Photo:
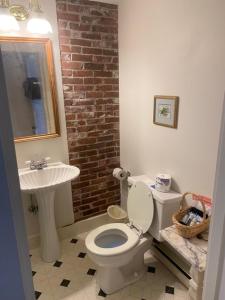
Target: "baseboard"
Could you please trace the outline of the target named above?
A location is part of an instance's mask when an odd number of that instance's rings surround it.
[[[73,224],[60,228],[57,229],[60,240],[63,240],[68,238],[73,237],[79,234],[90,231],[100,226],[106,224],[114,222],[111,219],[106,212],[103,214],[89,218],[88,219],[73,223]],[[39,234],[35,235],[32,235],[28,237],[28,241],[29,249],[34,249],[39,247],[40,245],[40,238]]]

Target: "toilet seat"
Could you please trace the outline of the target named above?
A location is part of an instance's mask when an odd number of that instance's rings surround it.
[[[109,224],[101,226],[97,228],[89,233],[86,239],[86,246],[91,253],[102,256],[113,256],[124,253],[125,252],[131,249],[135,246],[136,246],[139,241],[140,238],[135,229],[133,230],[123,223],[111,223],[113,224]],[[118,246],[112,247],[102,247],[98,245],[97,241],[103,237],[108,237],[111,235],[117,235],[123,238],[120,239],[125,241]]]
[[[114,256],[128,251],[137,245],[139,241],[142,234],[147,232],[152,223],[154,211],[154,206],[153,201],[152,194],[147,185],[141,182],[137,182],[137,183],[133,185],[129,193],[128,200],[128,214],[130,222],[130,227],[128,224],[120,223],[114,223],[101,226],[90,232],[86,238],[86,246],[89,251],[93,254],[100,256]],[[140,204],[139,199],[141,199],[141,209]]]
[[[138,229],[143,233],[146,233],[149,229],[152,223],[154,214],[154,204],[151,190],[149,188],[145,183],[141,182],[136,182],[131,188],[129,192],[128,198],[127,205],[128,216],[131,223]],[[140,204],[140,198],[141,200],[141,207]]]

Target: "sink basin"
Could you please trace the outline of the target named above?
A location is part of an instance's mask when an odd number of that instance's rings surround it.
[[[42,259],[47,262],[54,262],[60,258],[60,248],[58,236],[56,227],[55,218],[54,204],[55,192],[58,186],[64,184],[73,180],[79,176],[80,172],[79,168],[61,163],[54,164],[49,164],[49,166],[41,170],[37,170],[23,169],[19,170],[19,175],[20,185],[21,191],[25,193],[34,194],[37,200],[38,206],[38,213],[40,229],[41,253]]]
[[[23,192],[30,193],[34,193],[46,189],[50,190],[54,189],[58,186],[74,179],[80,175],[80,171],[77,167],[61,164],[50,166],[41,170],[25,170],[19,172],[20,183],[20,187]]]

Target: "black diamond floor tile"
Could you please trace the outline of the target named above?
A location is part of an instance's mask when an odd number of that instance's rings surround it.
[[[87,273],[87,275],[89,275],[94,276],[96,272],[96,270],[94,269],[89,269]]]
[[[56,261],[53,265],[55,267],[59,267],[57,268],[62,267],[60,266],[64,263],[60,261]]]
[[[70,243],[75,244],[79,241],[76,239],[72,239],[70,242]]]
[[[60,286],[67,287],[69,286],[70,282],[70,280],[64,279],[63,279],[60,285]]]
[[[166,286],[165,289],[165,293],[170,294],[174,294],[174,287]]]
[[[100,289],[99,293],[97,294],[102,297],[106,297],[107,295],[104,291]]]
[[[151,266],[148,267],[148,272],[151,273],[155,273],[156,272],[156,268]]]
[[[35,299],[38,299],[41,295],[42,293],[38,291],[35,291]]]
[[[85,258],[86,254],[87,253],[81,252],[80,252],[78,256],[80,258]]]
[[[33,276],[37,273],[35,271],[32,271],[32,276]]]

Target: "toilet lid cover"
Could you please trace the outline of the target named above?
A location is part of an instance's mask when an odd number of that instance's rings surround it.
[[[150,189],[145,183],[141,182],[136,182],[138,183],[133,184],[129,192],[127,206],[128,213],[129,219],[135,226],[143,231],[143,233],[146,233],[150,227],[152,223],[154,212],[154,205],[153,200],[152,193]]]

